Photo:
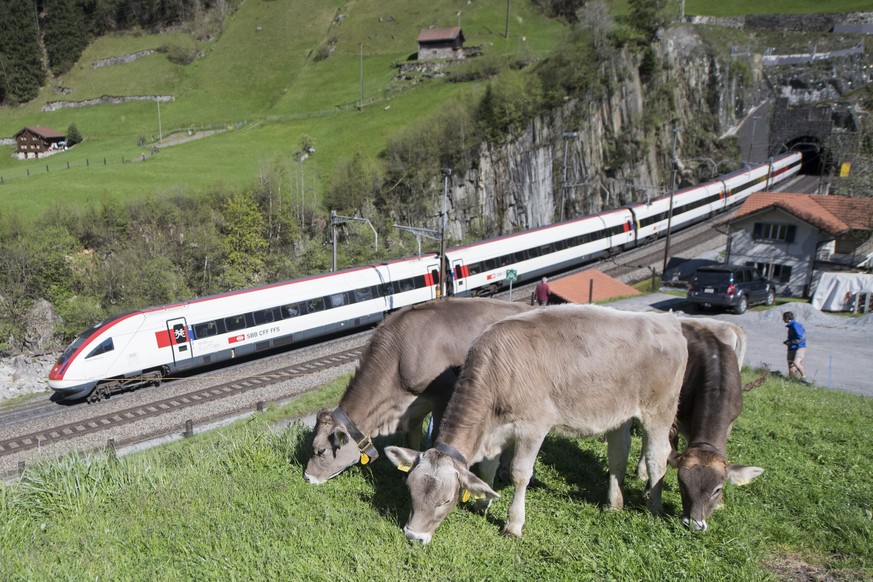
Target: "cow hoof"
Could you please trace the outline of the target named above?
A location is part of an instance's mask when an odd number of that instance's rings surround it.
[[[522,532],[520,527],[517,528],[508,524],[502,529],[501,534],[504,536],[510,536],[518,538],[522,537]]]

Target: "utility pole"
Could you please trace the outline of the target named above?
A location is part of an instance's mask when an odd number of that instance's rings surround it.
[[[564,143],[563,168],[563,172],[561,190],[561,198],[560,221],[562,222],[564,218],[565,194],[567,186],[566,182],[567,180],[567,165],[568,145],[569,141],[568,138],[574,138],[578,136],[578,132],[572,131],[563,133]]]
[[[337,215],[336,211],[332,210],[330,214],[331,218],[331,231],[332,253],[332,271],[336,271],[337,255],[336,226],[349,221],[357,221],[367,223],[373,231],[375,239],[374,247],[376,252],[378,252],[378,234],[376,230],[368,219],[355,216],[353,217]]]
[[[440,225],[440,248],[439,252],[440,256],[440,287],[441,297],[446,297],[446,287],[445,283],[448,270],[448,266],[445,259],[445,232],[447,217],[447,195],[448,179],[452,172],[451,168],[443,168],[442,172],[444,175],[444,192],[441,216]]]
[[[511,0],[507,0],[506,18],[505,31],[505,39],[508,39],[509,28],[510,16],[510,6]]]
[[[680,129],[674,126],[673,131],[671,168],[670,193],[670,201],[668,214],[667,231],[666,235],[664,259],[663,263],[662,274],[666,271],[670,252],[670,242],[674,201],[677,164],[676,152],[678,135]]]
[[[361,42],[360,47],[360,94],[359,109],[363,109],[364,93],[364,87],[363,64],[363,45]]]

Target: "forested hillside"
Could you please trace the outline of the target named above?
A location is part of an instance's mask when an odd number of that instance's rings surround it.
[[[26,102],[36,97],[48,74],[60,75],[69,71],[92,40],[104,34],[137,29],[153,30],[196,21],[214,9],[220,14],[232,9],[237,0],[0,0],[0,56],[3,66],[0,70],[0,105],[14,105]]]

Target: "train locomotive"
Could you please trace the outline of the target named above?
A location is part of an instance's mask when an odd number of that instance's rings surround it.
[[[66,348],[50,371],[48,384],[63,400],[99,400],[115,392],[160,383],[162,379],[177,373],[377,323],[393,310],[438,298],[440,291],[440,256],[427,254],[418,257],[347,269],[341,271],[133,311],[112,317],[84,331]],[[769,163],[745,168],[712,181],[640,203],[539,228],[447,249],[444,256],[449,274],[446,293],[459,296],[493,294],[506,283],[507,270],[516,270],[519,283],[591,261],[608,253],[640,245],[666,233],[668,221],[672,230],[680,229],[737,205],[754,192],[764,190],[799,172],[802,154],[793,152],[772,159]]]

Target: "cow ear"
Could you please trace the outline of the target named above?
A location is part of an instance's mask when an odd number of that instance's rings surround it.
[[[458,468],[460,483],[461,481],[462,498],[467,495],[462,492],[469,491],[471,499],[483,499],[492,500],[500,497],[500,495],[494,491],[483,481],[466,468]]]
[[[328,439],[334,450],[335,450],[347,444],[350,439],[348,432],[341,426],[337,426],[329,435]]]
[[[405,472],[409,472],[411,468],[418,459],[421,452],[410,449],[394,446],[389,446],[384,449],[385,454],[390,461],[401,471]]]
[[[749,483],[764,472],[764,469],[759,467],[738,465],[731,464],[728,471],[727,482],[739,486],[745,485]]]

